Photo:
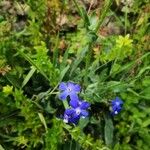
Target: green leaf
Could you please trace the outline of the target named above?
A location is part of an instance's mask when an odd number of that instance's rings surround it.
[[[91,12],[93,13],[91,14],[89,19],[90,21],[90,23],[89,30],[94,31],[94,30],[96,27],[97,20],[97,16],[95,12]]]
[[[26,85],[34,73],[35,73],[36,69],[33,65],[31,68],[31,69],[25,78],[22,84],[22,88]]]
[[[70,67],[70,66],[69,64],[68,66],[67,66],[61,71],[60,76],[60,83],[69,69]]]
[[[18,52],[24,57],[22,58],[24,58],[33,66],[47,79],[50,83],[49,77],[48,79],[47,75],[42,71],[44,70],[40,70],[42,69],[38,66],[36,64],[28,55],[21,51]]]
[[[47,133],[47,125],[44,117],[42,113],[38,113],[39,117],[45,128],[45,129]]]
[[[138,72],[137,78],[141,76],[146,70],[150,70],[150,66],[145,66],[147,67],[142,68],[139,73]]]
[[[114,81],[110,81],[108,82],[107,83],[106,89],[111,89],[114,93],[118,93],[126,91],[126,88],[130,85],[123,82]]]
[[[63,100],[63,104],[65,109],[69,108],[69,105],[67,100]]]
[[[117,145],[116,143],[113,149],[114,150],[120,150],[120,146],[118,142]]]
[[[81,8],[82,12],[82,15],[84,19],[84,22],[86,27],[90,26],[90,23],[88,15],[85,9],[83,7]]]
[[[21,87],[20,83],[21,84],[18,78],[17,77],[17,76],[9,74],[6,74],[5,76],[10,83],[15,87],[20,88]]]
[[[0,150],[5,150],[1,145],[0,146]]]
[[[99,30],[99,29],[101,26],[103,22],[103,21],[105,18],[112,3],[112,0],[105,0],[105,3],[103,7],[103,11],[101,11],[98,22],[94,31],[97,33]]]
[[[150,86],[150,76],[147,76],[143,79],[142,84],[145,88],[146,87]]]
[[[89,43],[94,42],[96,41],[98,37],[95,32],[91,31],[87,33],[88,41]]]
[[[139,94],[143,96],[141,97],[145,97],[146,99],[150,99],[150,87],[146,87],[148,88],[143,89],[143,91]]]
[[[76,59],[73,64],[71,68],[72,68],[70,72],[70,76],[71,76],[73,72],[77,69],[78,66],[81,62],[85,56],[88,50],[89,50],[89,46],[88,45],[84,47],[80,54]]]
[[[146,127],[150,125],[150,119],[148,119],[142,123],[142,127]]]
[[[113,141],[113,132],[114,128],[112,120],[109,115],[105,115],[105,126],[104,130],[105,136],[105,141],[106,145],[112,145]]]
[[[58,61],[58,50],[59,38],[59,34],[58,32],[56,39],[55,46],[53,52],[53,65],[56,66]]]
[[[69,48],[65,51],[65,52],[63,56],[63,59],[61,64],[60,65],[60,70],[64,69],[67,63],[68,56]]]
[[[81,118],[79,122],[79,126],[81,130],[82,129],[85,127],[86,127],[86,126],[89,122],[89,118]]]

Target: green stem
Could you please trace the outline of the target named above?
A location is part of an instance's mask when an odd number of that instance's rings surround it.
[[[83,17],[82,12],[76,0],[73,0],[74,3],[77,8],[78,12],[81,17]]]
[[[92,54],[92,42],[89,43],[88,51],[86,59],[85,71],[84,84],[85,82],[85,86],[88,81],[88,75],[87,77],[88,73],[88,70],[90,65]]]
[[[49,95],[56,95],[60,93],[58,92],[54,92]]]
[[[69,108],[69,105],[67,100],[64,100],[63,103],[65,109]]]
[[[92,55],[92,49],[93,41],[90,41],[89,43],[89,47],[88,50],[89,48],[87,55],[86,61],[85,72],[84,83],[86,84],[88,82],[88,78],[87,73],[88,75],[88,69],[90,66],[91,59]],[[97,33],[106,15],[108,11],[112,1],[110,0],[105,0],[105,4],[103,13],[99,16],[99,20],[95,29],[95,33]]]
[[[59,37],[59,31],[56,37],[55,46],[53,50],[53,65],[56,66],[57,66],[58,58],[58,51]]]
[[[125,36],[127,32],[127,16],[128,18],[127,6],[124,7],[126,7],[125,12]]]
[[[107,13],[112,2],[112,0],[105,0],[105,3],[103,11],[101,15],[99,15],[99,20],[95,29],[96,34],[99,30],[99,28],[100,28],[103,21]]]

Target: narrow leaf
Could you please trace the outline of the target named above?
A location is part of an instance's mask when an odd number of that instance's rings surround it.
[[[50,82],[49,78],[47,76],[35,63],[28,55],[21,51],[18,52],[24,57],[22,58],[24,58],[33,66],[43,75],[46,79]]]
[[[86,47],[84,47],[79,56],[78,58],[77,56],[77,58],[74,62],[72,66],[71,72],[70,73],[70,77],[72,74],[76,69],[81,62],[85,56],[89,48],[88,44]]]
[[[54,49],[53,52],[53,65],[56,66],[58,61],[58,50],[59,38],[59,34],[58,32],[57,36]]]
[[[60,65],[60,70],[64,69],[67,63],[68,56],[69,48],[65,51],[65,52],[63,56],[63,59]]]
[[[105,136],[105,141],[106,145],[111,145],[113,141],[113,131],[114,129],[112,120],[109,115],[105,115],[105,126],[104,130]]]
[[[39,117],[45,128],[45,129],[47,133],[47,125],[44,117],[42,113],[38,113]]]
[[[5,150],[1,145],[0,146],[0,150]]]
[[[69,64],[68,66],[64,68],[61,72],[60,77],[60,83],[69,69],[70,67],[70,66]]]
[[[25,78],[22,84],[22,88],[26,85],[35,72],[36,70],[37,69],[33,66],[32,65],[31,69]]]

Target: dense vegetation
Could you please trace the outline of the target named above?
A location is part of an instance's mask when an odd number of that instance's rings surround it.
[[[150,150],[150,50],[149,42],[150,40],[150,4],[149,0],[0,0],[0,150],[82,150]],[[63,116],[65,110],[68,106],[69,96],[68,100],[62,101],[60,95],[63,88],[59,84],[68,84],[70,82],[81,86],[82,90],[78,94],[81,99],[87,101],[88,116],[79,118],[77,123],[69,122],[65,122]],[[115,108],[112,104],[116,97],[120,99],[123,104],[116,114],[112,114]]]

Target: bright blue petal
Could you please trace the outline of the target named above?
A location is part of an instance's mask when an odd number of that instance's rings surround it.
[[[80,85],[77,84],[75,85],[73,90],[76,92],[80,92],[81,88]]]
[[[120,107],[112,107],[112,111],[114,111],[115,113],[115,111],[119,112],[123,109]]]
[[[87,117],[89,115],[88,111],[84,110],[81,111],[81,116],[83,117]]]
[[[78,106],[78,100],[74,99],[71,99],[69,104],[71,104],[69,105],[73,108],[77,108]]]
[[[77,94],[74,92],[70,92],[69,95],[71,100],[78,100],[79,99]]]
[[[122,105],[112,105],[113,110],[114,109],[117,109],[122,108]]]
[[[81,116],[77,115],[74,114],[70,119],[69,117],[69,122],[72,123],[77,124],[80,118],[80,117]]]
[[[64,121],[67,123],[72,123],[77,124],[80,118],[80,116],[76,114],[75,110],[73,109],[69,109],[71,108],[67,109],[66,108],[64,115]]]
[[[81,103],[80,108],[83,109],[88,109],[90,107],[90,103],[84,101],[84,102]]]
[[[60,92],[59,99],[64,100],[67,98],[68,94],[68,93],[69,92],[65,91],[61,93]]]
[[[67,86],[66,83],[62,82],[59,84],[59,90],[67,90]]]
[[[66,109],[65,112],[65,114],[69,116],[75,113],[74,109]]]
[[[118,97],[117,97],[113,100],[112,101],[112,105],[122,105],[123,103],[123,101]]]
[[[111,103],[112,105],[116,105],[116,101],[114,100],[112,100]]]
[[[75,85],[74,83],[70,82],[68,82],[67,85],[68,88],[73,90]]]

